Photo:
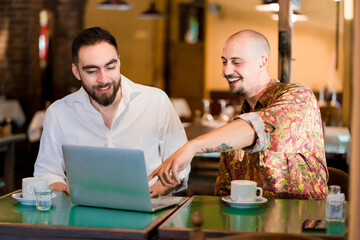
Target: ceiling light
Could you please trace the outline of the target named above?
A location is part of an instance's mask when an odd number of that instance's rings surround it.
[[[277,12],[279,11],[279,7],[278,0],[262,0],[263,3],[255,6],[255,8],[257,11],[270,12]],[[294,10],[300,10],[300,0],[292,0],[292,5]]]
[[[345,0],[344,3],[344,17],[346,20],[350,20],[353,19],[353,15],[354,9],[353,11],[354,6],[353,8],[354,3],[353,0]]]
[[[257,11],[272,12],[278,12],[279,10],[279,6],[278,1],[273,1],[269,2],[268,0],[268,3],[264,3],[259,5],[256,5],[255,8]]]
[[[300,13],[296,11],[295,10],[291,17],[293,23],[296,22],[304,21],[308,21],[308,17],[307,16]],[[274,21],[278,21],[279,19],[279,17],[277,13],[275,15],[274,13],[271,17]]]
[[[156,9],[156,5],[155,2],[151,2],[150,5],[148,9],[138,15],[138,18],[143,19],[159,19],[167,17],[165,16],[167,15],[161,12]]]
[[[133,8],[133,5],[129,3],[124,0],[108,0],[98,4],[97,7],[98,9],[113,10],[129,10]]]

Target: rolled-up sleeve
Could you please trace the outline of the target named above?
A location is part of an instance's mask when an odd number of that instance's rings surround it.
[[[234,119],[242,119],[252,126],[257,136],[256,142],[251,146],[244,149],[244,151],[251,152],[261,151],[266,149],[277,152],[296,153],[302,152],[317,151],[322,144],[320,142],[322,138],[322,130],[320,114],[315,98],[310,89],[302,85],[290,85],[285,89],[268,105],[254,112],[246,113],[235,117]]]
[[[252,113],[247,113],[237,116],[232,120],[241,119],[243,120],[253,127],[254,130],[257,137],[255,143],[252,145],[243,149],[243,150],[251,153],[260,151],[268,149],[270,138],[269,134],[265,131],[264,121],[263,120],[259,114],[255,112],[250,112]]]

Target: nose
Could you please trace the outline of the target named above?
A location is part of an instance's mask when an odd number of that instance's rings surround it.
[[[227,63],[223,63],[222,71],[224,76],[229,75],[231,75],[233,73],[233,69],[231,65],[232,64]]]
[[[98,76],[97,81],[98,82],[102,84],[106,82],[107,76],[106,71],[102,68],[100,68]]]

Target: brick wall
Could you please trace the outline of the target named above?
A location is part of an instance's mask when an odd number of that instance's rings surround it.
[[[79,82],[75,80],[71,72],[71,42],[75,34],[81,30],[83,25],[83,13],[86,0],[0,0],[0,94],[4,94],[9,98],[14,98],[19,99],[29,122],[35,111],[42,109],[45,100],[49,100],[53,101],[69,93],[69,89],[75,86],[79,86]],[[50,49],[49,61],[50,63],[49,68],[51,71],[49,77],[44,79],[39,64],[38,40],[40,32],[39,12],[45,8],[51,12],[53,16],[53,32]]]
[[[55,9],[55,13],[53,45],[53,72],[52,76],[53,80],[53,98],[57,99],[69,94],[73,87],[78,88],[81,84],[73,75],[71,69],[71,44],[74,37],[83,27],[83,17],[86,0],[58,0]]]
[[[10,1],[12,0],[2,0],[4,1],[0,1],[0,73],[1,71],[0,78],[0,95],[6,94],[5,93],[5,86],[9,83],[10,77],[10,72],[8,66],[7,51],[7,47],[9,36],[9,24],[10,22],[9,17]]]
[[[39,26],[39,19],[38,14],[42,5],[42,0],[34,0],[30,1],[22,0],[14,0],[10,1],[6,0],[0,2],[0,23],[1,21],[0,29],[2,41],[0,47],[2,54],[0,58],[0,71],[6,73],[0,75],[0,82],[3,89],[3,93],[9,98],[16,98],[20,100],[25,112],[28,112],[30,108],[29,99],[36,108],[39,101],[39,92],[41,92],[38,81],[39,75],[38,53],[36,51],[38,38]]]

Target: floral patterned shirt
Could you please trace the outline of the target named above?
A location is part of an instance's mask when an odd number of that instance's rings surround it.
[[[262,187],[264,192],[263,196],[267,198],[290,198],[314,200],[324,200],[327,195],[327,182],[328,176],[324,146],[324,141],[320,111],[314,93],[307,87],[300,84],[283,84],[273,78],[256,104],[254,112],[250,112],[250,107],[245,99],[241,114],[233,119],[241,118],[253,127],[257,136],[256,141],[252,146],[242,149],[221,153],[219,172],[215,186],[215,195],[230,195],[230,180],[243,179],[256,181],[258,186]]]

